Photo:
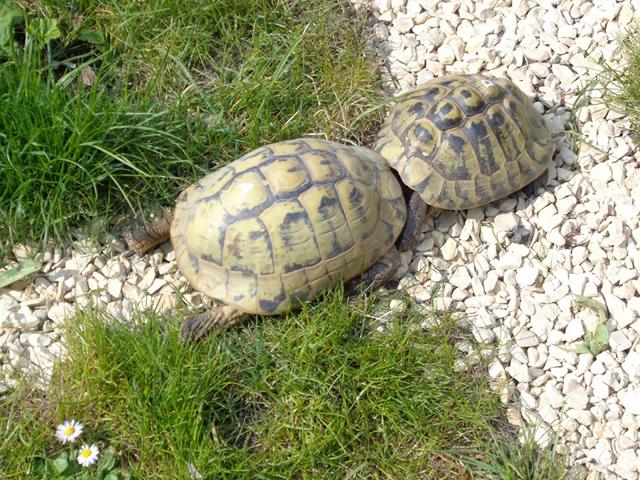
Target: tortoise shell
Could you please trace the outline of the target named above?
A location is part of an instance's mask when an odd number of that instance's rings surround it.
[[[547,169],[554,150],[550,132],[546,126],[541,115],[520,89],[511,80],[490,78],[480,74],[439,77],[407,92],[392,109],[378,137],[375,148],[399,174],[404,183],[419,193],[427,204],[444,209],[466,209],[484,205],[513,193],[540,177]]]
[[[178,199],[171,227],[171,238],[179,269],[195,288],[221,302],[253,314],[277,314],[285,311],[302,301],[314,298],[320,291],[357,276],[386,254],[401,232],[406,218],[406,207],[401,187],[384,159],[373,150],[314,139],[298,139],[264,146],[202,178],[182,192]]]

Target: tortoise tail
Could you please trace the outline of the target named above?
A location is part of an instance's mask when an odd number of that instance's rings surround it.
[[[140,254],[147,252],[159,244],[170,238],[170,228],[173,217],[173,212],[167,208],[162,216],[153,220],[149,223],[136,225],[123,233],[123,237],[130,249]]]

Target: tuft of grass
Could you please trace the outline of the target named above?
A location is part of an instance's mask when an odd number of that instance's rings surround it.
[[[188,0],[178,3],[171,0],[148,2],[105,0],[72,3],[58,0],[33,1],[32,10],[48,17],[58,18],[67,30],[99,30],[109,40],[115,52],[112,61],[123,84],[132,85],[134,89],[172,103],[178,99],[217,123],[232,127],[242,145],[253,147],[265,142],[313,132],[330,137],[350,136],[355,127],[365,130],[380,118],[370,117],[356,125],[353,119],[376,104],[379,83],[375,64],[365,56],[365,22],[355,17],[348,1],[310,2],[306,0],[216,0],[210,1]]]
[[[509,436],[499,435],[492,432],[490,446],[480,454],[481,460],[469,458],[463,455],[459,457],[469,465],[472,479],[491,480],[577,480],[584,477],[578,470],[569,470],[566,466],[566,457],[555,452],[557,437],[553,437],[551,442],[544,448],[539,447],[535,437],[535,429],[531,427],[525,427],[521,433],[521,441]]]
[[[604,63],[602,72],[599,76],[597,83],[603,91],[602,100],[612,109],[627,115],[632,123],[632,133],[636,139],[640,139],[640,26],[634,25],[621,40],[622,51],[626,65],[622,68]]]
[[[118,323],[100,313],[85,313],[70,322],[69,360],[60,366],[46,403],[31,403],[9,396],[0,402],[3,434],[0,443],[0,476],[7,479],[22,478],[34,469],[38,459],[52,455],[54,425],[66,418],[77,418],[99,434],[103,445],[113,446],[135,479],[189,479],[189,464],[206,478],[328,478],[462,478],[464,466],[442,452],[454,448],[479,449],[501,406],[497,397],[488,393],[482,377],[454,372],[456,350],[451,341],[454,323],[446,320],[432,332],[424,334],[410,318],[383,334],[376,331],[365,313],[350,310],[340,293],[330,293],[324,299],[284,318],[264,318],[188,348],[180,344],[176,319],[149,315],[139,318],[133,327]]]
[[[145,2],[112,0],[84,1],[34,0],[24,2],[24,25],[14,27],[16,50],[0,64],[0,197],[0,248],[21,242],[68,241],[78,227],[93,223],[104,229],[124,212],[143,213],[150,205],[171,204],[183,186],[201,175],[204,170],[220,167],[261,144],[306,135],[317,135],[338,140],[368,138],[379,122],[376,66],[365,57],[364,21],[354,19],[347,1],[318,2],[273,0],[243,1],[214,0],[206,3],[198,0]],[[29,41],[28,33],[36,23],[56,26],[55,34],[37,49]],[[87,66],[96,76],[86,79]]]
[[[195,153],[200,149],[186,145],[185,138],[189,131],[185,118],[149,105],[134,105],[127,96],[115,100],[98,87],[76,93],[52,83],[29,68],[7,62],[0,65],[0,95],[3,107],[0,111],[0,236],[13,242],[35,239],[43,241],[65,239],[71,228],[83,223],[109,218],[124,207],[137,208],[151,200],[162,203],[170,201],[182,175],[195,175],[198,170],[187,159],[188,152]]]
[[[357,136],[376,128],[381,115],[361,115],[379,104],[379,81],[375,64],[365,54],[366,23],[354,17],[349,1],[310,2],[298,0],[210,1],[189,0],[178,4],[170,0],[146,3],[105,0],[71,11],[65,2],[53,2],[65,18],[84,18],[91,28],[102,28],[118,53],[115,63],[123,81],[155,96],[184,103],[207,118],[212,125],[234,131],[234,141],[250,148],[269,142],[313,133],[332,138]]]

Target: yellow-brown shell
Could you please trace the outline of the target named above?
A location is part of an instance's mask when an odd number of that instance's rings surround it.
[[[456,210],[481,206],[504,197],[522,188],[543,174],[550,161],[554,148],[550,133],[541,115],[518,87],[508,79],[496,79],[477,74],[440,77],[419,86],[403,95],[391,111],[378,137],[375,148],[399,174],[405,184],[420,194],[427,204],[440,208]]]
[[[178,199],[171,228],[171,237],[179,269],[196,289],[224,303],[253,314],[278,314],[302,301],[314,298],[320,291],[361,274],[387,252],[401,232],[406,218],[406,208],[400,185],[383,158],[373,150],[314,139],[298,139],[264,146],[204,177],[181,193]]]

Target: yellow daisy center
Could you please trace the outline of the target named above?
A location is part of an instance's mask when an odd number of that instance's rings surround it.
[[[75,432],[75,428],[73,427],[68,427],[64,430],[64,434],[67,436],[70,436],[74,434]]]
[[[92,452],[88,449],[86,449],[82,451],[81,454],[84,458],[86,458],[90,457],[91,453]]]

